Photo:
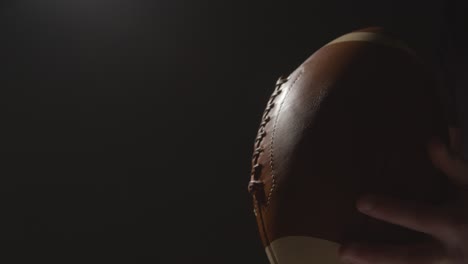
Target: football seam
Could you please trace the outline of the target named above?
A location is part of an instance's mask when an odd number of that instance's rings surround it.
[[[289,93],[293,88],[296,83],[300,78],[304,72],[304,68],[302,68],[300,72],[291,84],[288,89],[282,100],[280,105],[278,109],[278,113],[276,116],[273,128],[270,144],[270,165],[272,182],[267,199],[266,207],[268,207],[270,203],[274,190],[275,192],[276,186],[276,176],[274,170],[274,140],[278,121],[282,108],[283,105]]]

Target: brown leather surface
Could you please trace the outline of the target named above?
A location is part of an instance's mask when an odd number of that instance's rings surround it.
[[[447,199],[450,186],[445,176],[433,167],[426,152],[426,147],[431,136],[437,136],[447,142],[447,123],[436,95],[436,83],[431,74],[418,60],[402,50],[367,42],[343,42],[324,47],[315,53],[290,75],[286,82],[277,86],[266,110],[254,149],[253,165],[260,165],[253,169],[249,188],[254,197],[254,203],[261,236],[265,246],[276,239],[285,236],[310,236],[340,243],[347,240],[353,240],[395,243],[406,243],[427,238],[422,234],[376,220],[359,213],[355,210],[355,201],[361,194],[371,191],[381,194],[433,204],[441,203]],[[383,29],[373,28],[371,32],[376,32]]]

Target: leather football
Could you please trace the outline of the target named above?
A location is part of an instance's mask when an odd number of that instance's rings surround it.
[[[249,190],[253,198],[254,210],[261,238],[270,262],[274,264],[300,264],[304,263],[333,264],[339,263],[337,252],[340,244],[349,241],[392,244],[409,244],[430,239],[424,234],[374,219],[357,211],[354,203],[362,194],[373,193],[437,206],[449,199],[450,183],[443,173],[433,166],[428,155],[427,146],[432,137],[437,137],[447,144],[448,139],[445,112],[437,93],[438,82],[427,65],[404,43],[380,28],[368,28],[349,33],[330,42],[315,52],[291,74],[278,80],[266,107],[254,145],[251,176]]]

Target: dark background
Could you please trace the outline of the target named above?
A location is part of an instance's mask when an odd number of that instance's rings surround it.
[[[395,31],[431,65],[439,67],[444,5],[441,1],[274,1],[106,0],[11,0],[0,3],[0,56],[2,68],[0,92],[1,116],[0,241],[4,242],[0,256],[10,263],[25,263],[30,260],[68,263],[268,263],[259,239],[247,189],[253,143],[263,110],[278,76],[289,73],[317,49],[338,36],[363,27],[379,25]]]

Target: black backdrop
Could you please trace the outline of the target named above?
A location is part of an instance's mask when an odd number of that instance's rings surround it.
[[[442,17],[441,1],[274,1],[106,0],[11,0],[1,2],[0,25],[0,55],[2,68],[0,92],[1,111],[0,240],[5,243],[0,258],[13,258],[9,263],[24,263],[28,260],[68,263],[239,263],[267,263],[258,235],[249,197],[246,191],[249,175],[252,146],[261,115],[277,77],[290,72],[318,48],[337,36],[362,27],[381,25],[396,31],[430,63],[435,63]]]

